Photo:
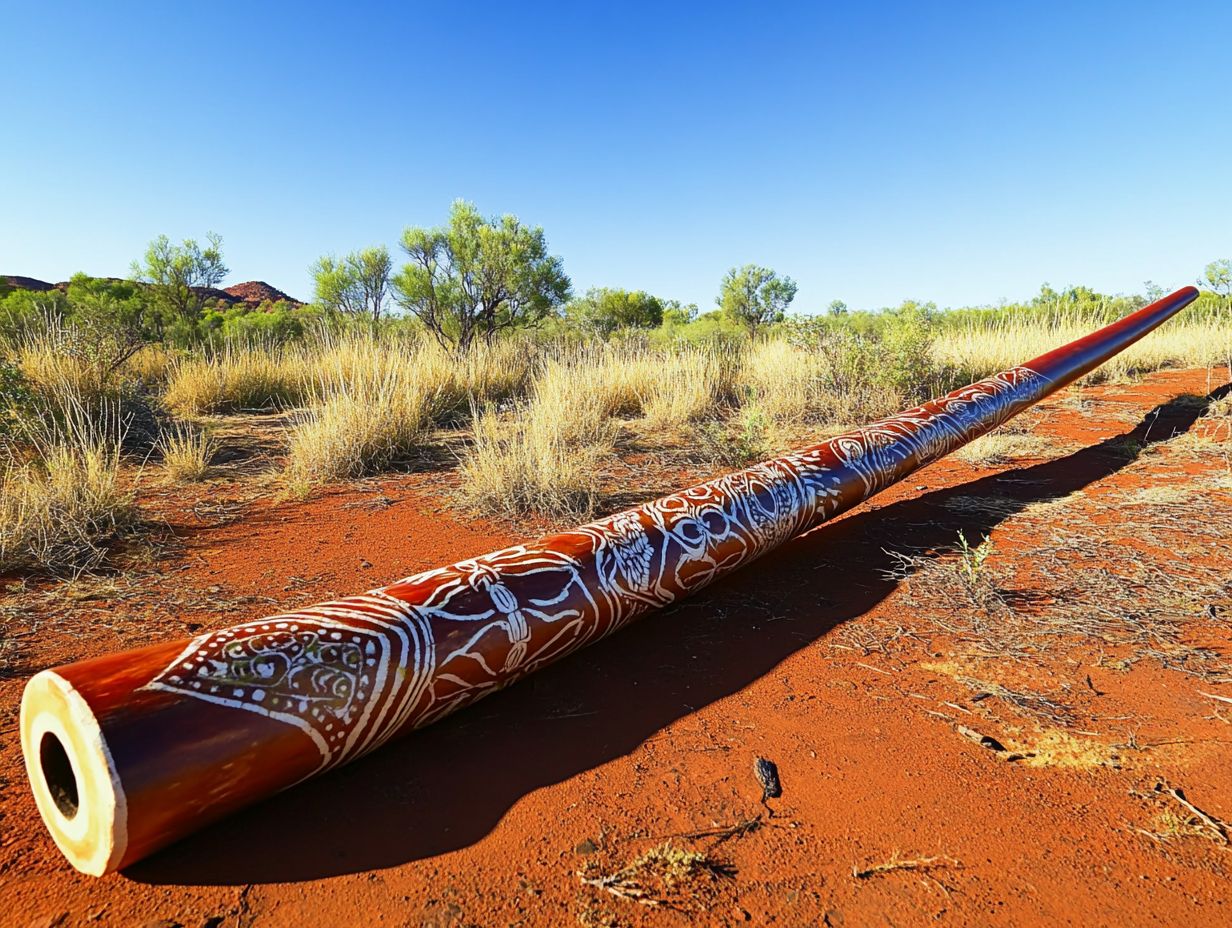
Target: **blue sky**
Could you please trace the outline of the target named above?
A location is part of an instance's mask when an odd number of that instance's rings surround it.
[[[308,267],[319,255],[397,239],[404,225],[438,225],[458,196],[543,227],[579,291],[597,285],[637,288],[710,308],[725,269],[748,261],[773,266],[801,284],[794,309],[814,312],[839,297],[854,307],[878,307],[914,297],[957,306],[1029,296],[1044,281],[1128,292],[1149,278],[1169,287],[1190,283],[1206,262],[1232,253],[1232,3],[1190,3],[668,4],[63,3],[2,1],[0,71],[0,271],[58,280],[76,271],[119,276],[159,232],[178,238],[221,233],[233,283],[259,277],[304,299],[311,295]]]

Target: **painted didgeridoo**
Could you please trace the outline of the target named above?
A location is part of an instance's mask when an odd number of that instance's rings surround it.
[[[359,756],[489,694],[548,663],[613,632],[651,609],[677,601],[992,429],[1120,352],[1194,300],[1198,291],[1188,287],[1067,346],[893,417],[567,532],[420,574],[365,594],[169,643],[70,664],[34,675],[23,693],[20,728],[27,769],[40,813],[59,847],[76,869],[95,875],[119,869],[237,809]]]

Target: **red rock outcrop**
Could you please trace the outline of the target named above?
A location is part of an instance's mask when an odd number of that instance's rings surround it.
[[[254,305],[258,305],[264,302],[275,302],[282,301],[296,305],[302,305],[302,302],[263,281],[247,281],[227,287],[224,292],[236,299]]]

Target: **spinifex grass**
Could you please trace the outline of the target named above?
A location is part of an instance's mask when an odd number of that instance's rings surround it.
[[[159,443],[165,473],[169,482],[193,482],[201,480],[208,474],[215,449],[213,440],[206,431],[183,424],[178,424],[162,434]]]
[[[173,363],[164,399],[165,405],[178,415],[186,416],[298,405],[307,397],[312,364],[304,350],[280,347],[229,346],[211,355],[185,357]]]
[[[963,382],[1007,369],[1088,334],[1109,320],[1072,315],[1059,320],[1036,316],[1018,317],[1008,315],[994,323],[947,328],[939,336],[935,344],[936,361],[952,368]],[[1232,319],[1182,314],[1103,364],[1083,380],[1088,383],[1122,380],[1129,376],[1166,368],[1196,368],[1227,363],[1232,354]]]
[[[28,424],[22,451],[11,454],[0,475],[0,571],[18,570],[69,573],[93,567],[106,557],[108,545],[137,519],[133,493],[120,485],[121,431],[110,416],[87,413],[82,403],[70,400],[58,418]]]
[[[532,364],[529,354],[514,342],[475,348],[461,356],[450,355],[436,345],[410,339],[383,340],[361,334],[323,343],[302,357],[313,371],[305,389],[312,402],[291,432],[287,477],[293,490],[300,492],[320,483],[377,473],[407,461],[428,440],[433,426],[457,422],[472,401],[501,403],[522,392]]]

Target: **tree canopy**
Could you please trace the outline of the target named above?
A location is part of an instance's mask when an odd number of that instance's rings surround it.
[[[379,321],[386,308],[390,294],[392,263],[388,250],[382,245],[350,253],[339,259],[332,256],[323,256],[312,267],[316,301],[328,311],[370,317],[374,322]]]
[[[221,237],[212,232],[207,235],[207,244],[203,249],[196,240],[187,239],[180,245],[174,245],[165,234],[151,242],[142,260],[133,263],[132,272],[135,279],[148,284],[148,292],[157,315],[156,326],[160,335],[166,325],[176,324],[189,330],[195,329],[208,297],[202,290],[217,287],[230,271],[223,262]]]
[[[73,323],[84,336],[83,343],[95,358],[109,358],[109,371],[114,370],[154,335],[147,320],[148,302],[140,287],[131,281],[95,278],[80,273],[73,276],[67,289],[67,300]]]
[[[724,316],[747,327],[752,332],[763,326],[782,320],[797,291],[797,284],[788,276],[780,276],[772,269],[750,264],[729,271],[722,281],[719,295],[716,302]]]
[[[631,291],[615,288],[591,288],[584,296],[569,303],[566,309],[567,317],[586,332],[601,338],[607,338],[620,329],[645,329],[656,328],[663,322],[665,307],[664,302],[644,291]]]
[[[1206,265],[1202,277],[1197,281],[1200,286],[1205,286],[1215,293],[1225,296],[1232,296],[1232,259],[1219,259]]]
[[[484,218],[473,204],[457,200],[452,208],[448,224],[438,228],[406,228],[401,245],[409,260],[393,280],[396,302],[419,320],[442,346],[464,351],[476,338],[491,340],[499,331],[534,325],[557,310],[570,297],[570,284],[559,257],[550,255],[542,228],[523,225],[515,215]]]
[[[695,304],[685,304],[678,300],[663,301],[663,310],[662,317],[664,325],[673,325],[677,326],[689,324],[698,318],[699,307]]]

